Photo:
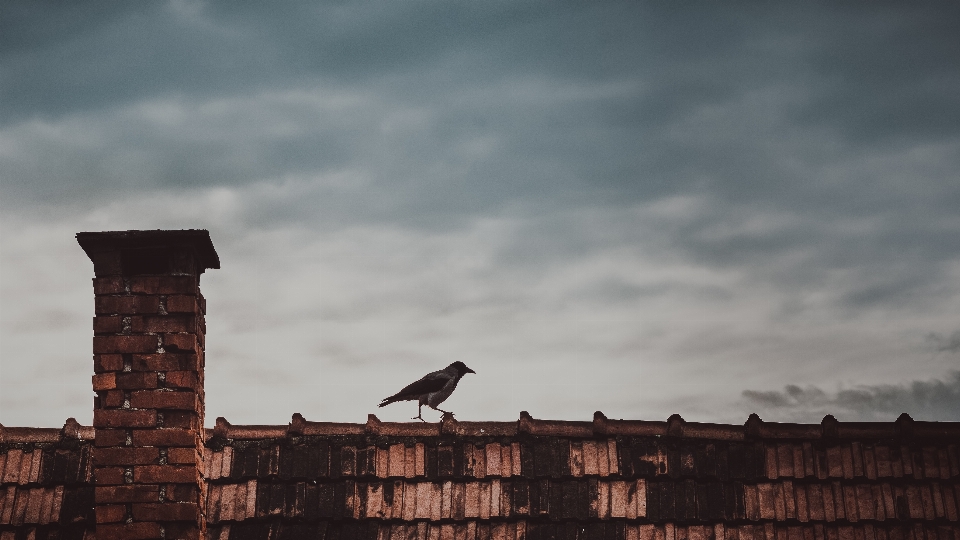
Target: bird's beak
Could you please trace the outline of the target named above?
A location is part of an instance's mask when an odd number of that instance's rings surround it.
[[[469,368],[466,368],[466,373],[471,373],[475,374],[477,373],[473,370]]]

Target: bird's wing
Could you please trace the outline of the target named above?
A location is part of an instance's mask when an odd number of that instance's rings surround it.
[[[390,400],[397,401],[408,399],[415,399],[422,395],[438,391],[444,387],[451,378],[449,374],[442,370],[441,371],[433,372],[425,376],[419,380],[405,387],[396,394],[384,399],[384,401]]]

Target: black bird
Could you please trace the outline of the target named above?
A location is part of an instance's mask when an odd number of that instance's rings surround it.
[[[427,422],[422,417],[422,406],[426,404],[433,409],[446,414],[447,412],[436,407],[447,399],[455,389],[460,379],[468,373],[476,373],[462,362],[458,361],[452,363],[444,369],[427,374],[419,380],[405,387],[399,392],[392,396],[383,399],[379,406],[379,408],[398,401],[418,400],[418,416],[412,418]]]

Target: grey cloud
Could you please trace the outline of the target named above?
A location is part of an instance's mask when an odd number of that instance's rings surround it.
[[[939,333],[932,333],[927,336],[927,341],[932,342],[937,352],[943,352],[956,353],[960,352],[960,329],[947,336]]]
[[[847,421],[860,420],[874,421],[895,419],[899,414],[906,412],[916,419],[938,421],[956,421],[960,416],[960,370],[941,378],[898,385],[862,385],[851,388],[842,388],[832,393],[813,385],[802,388],[795,385],[787,385],[783,391],[768,391],[746,390],[741,394],[748,405],[756,411],[769,411],[775,418],[813,422],[827,414],[834,414],[838,419]]]
[[[320,81],[359,85],[399,84],[408,86],[435,65],[444,65],[448,72],[432,82],[447,86],[487,79],[492,71],[530,72],[529,67],[560,72],[595,70],[598,44],[616,55],[618,44],[598,42],[584,48],[575,37],[589,38],[595,26],[632,20],[630,3],[602,8],[566,8],[540,3],[489,2],[478,4],[368,2],[364,4],[289,2],[268,9],[248,2],[158,2],[117,9],[113,3],[86,3],[83,10],[53,2],[24,3],[4,18],[6,42],[3,59],[7,76],[1,89],[7,97],[0,117],[6,120],[62,114],[72,110],[89,110],[169,95],[187,94],[202,97],[230,93],[251,93],[273,87]],[[32,33],[24,30],[46,25],[61,31]],[[609,30],[607,39],[621,41],[630,35]],[[607,73],[619,72],[620,62],[609,62]],[[627,14],[609,18],[618,11]]]

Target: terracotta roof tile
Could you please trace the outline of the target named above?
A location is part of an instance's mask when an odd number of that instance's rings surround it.
[[[853,453],[852,449],[850,444],[844,444],[839,447],[840,453],[840,460],[842,475],[844,479],[853,479],[855,475]]]
[[[23,455],[23,449],[15,448],[6,452],[6,458],[2,478],[0,482],[5,483],[16,483],[19,479],[19,475],[21,468],[21,462]]]
[[[2,505],[0,505],[0,525],[10,524],[13,513],[17,493],[16,486],[10,485],[0,495],[0,501],[2,501]]]
[[[29,451],[27,452],[23,452],[20,463],[20,469],[16,481],[21,485],[29,484],[30,475],[32,468],[34,453]]]
[[[210,484],[207,490],[207,495],[206,499],[207,505],[206,515],[208,520],[212,522],[216,522],[220,521],[220,502],[223,486],[220,484]]]
[[[392,444],[389,448],[388,467],[387,477],[404,477],[405,451],[402,443]]]
[[[17,489],[15,495],[15,503],[13,506],[13,511],[10,520],[10,524],[16,526],[22,525],[25,520],[28,500],[29,498],[29,491],[24,489]]]
[[[884,445],[874,447],[874,456],[876,460],[877,468],[877,478],[888,478],[893,476],[893,470],[890,465],[890,448]]]
[[[220,479],[221,475],[223,455],[223,451],[218,451],[216,452],[211,452],[207,455],[210,457],[205,457],[206,478],[212,480]]]
[[[917,465],[920,465],[920,461],[909,446],[903,445],[901,447],[900,458],[903,468],[903,474],[906,476],[911,476],[915,478],[922,478],[921,471]]]

